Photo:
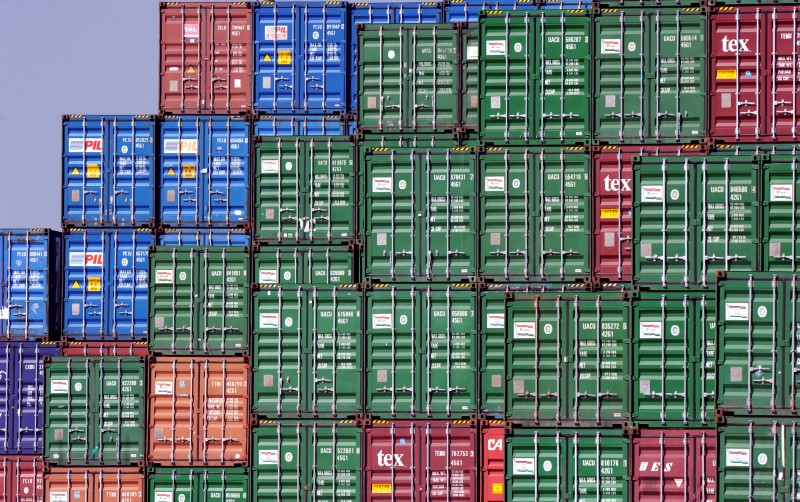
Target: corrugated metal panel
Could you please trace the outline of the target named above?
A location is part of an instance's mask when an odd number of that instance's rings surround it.
[[[52,502],[63,501],[102,502],[110,500],[118,501],[141,502],[146,501],[145,488],[145,476],[139,468],[123,467],[77,467],[75,468],[51,468],[45,475],[45,500]]]
[[[0,492],[0,502],[44,502],[44,470],[42,461],[40,456],[3,456],[0,460],[0,484],[3,488]]]
[[[308,248],[286,247],[263,247],[260,252],[255,253],[254,260],[253,282],[257,284],[262,289],[273,288],[277,285],[285,286],[302,284],[329,285],[352,284],[356,283],[359,270],[354,251],[347,248]]]
[[[444,22],[454,23],[461,22],[477,23],[479,19],[479,12],[492,10],[499,11],[534,10],[538,8],[536,0],[504,0],[500,1],[462,0],[448,0],[443,3]]]
[[[231,246],[242,247],[249,246],[251,241],[249,233],[246,229],[198,228],[187,228],[179,227],[177,228],[164,228],[158,235],[158,245],[163,246]]]
[[[149,350],[147,342],[124,342],[104,341],[96,342],[76,341],[62,340],[61,345],[61,355],[71,357],[80,356],[87,357],[91,356],[95,357],[106,356],[130,356],[145,357],[149,355]]]
[[[155,502],[203,502],[209,500],[219,500],[228,502],[248,500],[250,481],[250,474],[246,469],[196,467],[198,468],[155,468],[150,470],[148,474],[148,500]]]
[[[800,205],[797,200],[799,185],[798,174],[798,163],[796,154],[781,154],[769,155],[763,165],[761,184],[758,191],[761,202],[761,226],[763,239],[761,249],[761,269],[766,272],[786,274],[797,273],[800,260],[798,245],[800,241],[798,225],[800,221]]]
[[[355,122],[344,120],[339,115],[327,116],[295,115],[287,116],[261,115],[254,122],[254,135],[266,137],[277,136],[304,136],[343,135],[355,133]]]

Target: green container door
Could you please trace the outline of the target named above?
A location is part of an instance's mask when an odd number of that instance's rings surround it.
[[[461,61],[460,83],[461,95],[461,127],[472,132],[477,132],[480,122],[479,114],[480,110],[480,86],[481,82],[480,65],[480,27],[475,23],[470,23],[461,30],[460,62]]]
[[[262,421],[254,431],[254,454],[257,458],[253,467],[253,500],[335,500],[344,502],[361,500],[361,429],[356,426],[354,421],[336,422],[318,422],[314,423]]]
[[[245,469],[229,468],[153,468],[148,473],[148,487],[149,495],[148,499],[154,502],[203,502],[211,500],[218,500],[222,502],[239,502],[248,500],[250,495],[250,476]]]
[[[716,386],[716,300],[714,294],[684,292],[662,293],[646,292],[634,298],[632,304],[632,387],[631,391],[632,419],[635,423],[653,427],[686,427],[707,426],[715,422],[714,410]]]
[[[479,412],[485,414],[490,418],[503,419],[505,415],[506,402],[505,395],[506,380],[508,373],[505,366],[506,356],[505,352],[506,340],[506,322],[505,289],[498,285],[491,285],[491,290],[480,292],[480,314],[479,318],[480,356],[479,381],[480,393]]]
[[[348,242],[356,237],[355,205],[357,189],[355,173],[355,149],[348,137],[342,136],[260,138],[256,146],[257,164],[255,190],[256,237],[258,241],[274,244],[328,244]]]
[[[378,281],[456,281],[467,280],[475,275],[476,234],[476,189],[474,156],[470,148],[458,147],[451,150],[439,149],[374,149],[366,153],[365,172],[366,181],[362,231],[365,243],[364,270],[366,277]]]
[[[45,458],[48,463],[60,465],[135,465],[144,460],[144,427],[145,417],[144,362],[137,358],[127,357],[108,357],[100,358],[78,357],[54,357],[45,367]]]
[[[506,149],[499,147],[489,147],[478,157],[480,177],[480,275],[497,281],[567,281],[584,280],[590,273],[589,253],[590,245],[590,197],[589,176],[590,156],[580,151],[560,149]]]
[[[362,411],[362,317],[362,294],[351,288],[319,288],[305,287],[290,288],[276,287],[254,292],[254,350],[253,411],[259,416],[274,418],[300,417],[309,416],[327,418],[356,415]]]
[[[619,430],[573,429],[543,430],[515,428],[511,434],[506,434],[505,443],[505,500],[513,501],[522,500],[578,500],[629,501],[628,471],[629,439],[623,437]]]
[[[260,288],[269,288],[278,285],[286,286],[303,284],[314,285],[328,285],[353,284],[358,274],[358,265],[355,259],[354,251],[346,247],[325,248],[273,247],[263,247],[254,254],[254,280]]]
[[[763,181],[760,191],[763,204],[761,219],[763,234],[763,239],[761,248],[762,266],[763,271],[777,273],[797,273],[800,262],[800,234],[797,229],[800,225],[800,205],[796,199],[800,185],[798,178],[798,162],[795,155],[774,154],[767,157],[763,165]]]
[[[459,93],[460,51],[460,30],[451,24],[367,25],[359,29],[359,126],[370,132],[415,132],[420,133],[451,132],[458,126],[461,101]]]
[[[153,280],[150,286],[150,335],[149,346],[154,353],[165,355],[224,355],[249,354],[249,324],[250,298],[249,253],[241,248],[209,247],[184,247],[178,248],[158,247],[151,253],[150,264]]]
[[[469,417],[475,413],[477,405],[477,348],[476,297],[467,284],[451,287],[377,287],[366,294],[366,411],[380,418],[411,418],[415,417],[450,418]]]
[[[700,141],[704,139],[706,127],[706,16],[699,8],[677,9],[612,9],[608,12],[603,12],[594,20],[595,28],[595,139],[603,143],[667,143]]]

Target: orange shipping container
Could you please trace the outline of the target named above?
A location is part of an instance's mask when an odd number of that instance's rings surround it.
[[[152,465],[173,466],[248,466],[250,424],[249,418],[250,402],[249,382],[250,366],[246,358],[159,357],[151,360],[149,373],[148,460]]]
[[[69,468],[52,468],[45,475],[45,500],[53,502],[141,502],[145,500],[144,488],[145,484],[143,472],[138,468],[128,468],[73,467]]]

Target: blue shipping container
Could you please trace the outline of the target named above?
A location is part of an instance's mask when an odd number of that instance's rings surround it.
[[[153,226],[155,221],[155,119],[149,115],[125,116],[98,116],[68,115],[63,118],[63,163],[62,220],[70,226]]]
[[[346,112],[348,103],[347,84],[349,77],[346,53],[347,49],[347,10],[344,3],[334,2],[318,2],[279,4],[271,2],[262,2],[255,5],[255,22],[254,107],[256,111],[266,113],[325,113]]]
[[[249,181],[250,121],[235,117],[187,116],[171,116],[164,119],[160,128],[161,151],[160,164],[160,203],[159,220],[162,225],[199,227],[204,226],[245,227],[249,221]]]
[[[165,246],[249,246],[250,242],[250,236],[248,231],[241,229],[202,229],[180,228],[170,228],[163,231],[158,237],[158,245]]]
[[[83,229],[71,231],[65,235],[63,335],[72,340],[138,341],[147,339],[149,283],[149,248],[155,244],[154,233],[148,229]]]
[[[61,300],[61,233],[46,229],[0,229],[0,340],[29,340],[44,339],[58,334]]]
[[[44,357],[61,355],[57,342],[0,342],[0,437],[2,441],[2,455],[41,455],[43,451],[43,437]]]
[[[255,121],[254,130],[254,136],[303,136],[346,135],[355,133],[355,121],[344,122],[339,116],[309,116],[305,115],[291,116],[276,116],[261,116]]]

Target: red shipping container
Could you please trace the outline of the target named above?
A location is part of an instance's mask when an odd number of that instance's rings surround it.
[[[43,502],[43,467],[42,458],[38,456],[2,456],[0,463],[1,474],[3,479],[0,483],[4,488],[0,494],[0,502]]]
[[[102,468],[72,467],[70,468],[52,468],[45,475],[45,500],[53,502],[143,502],[145,498],[145,476],[139,468]]]
[[[471,421],[423,420],[418,421],[398,420],[394,421],[374,420],[367,425],[364,436],[366,462],[365,479],[366,501],[428,500],[437,501],[476,500],[478,487],[477,478],[478,467],[477,432]]]
[[[63,356],[133,356],[144,357],[149,354],[149,350],[147,342],[113,342],[101,341],[93,342],[73,341],[63,340],[61,346],[61,351]]]
[[[800,12],[796,6],[776,6],[717,7],[710,17],[710,88],[710,135],[712,139],[729,142],[742,141],[796,141],[800,134],[798,123],[800,88],[798,84],[800,61],[798,18]]]
[[[251,367],[246,358],[224,357],[207,358],[197,357],[152,358],[149,366],[148,459],[153,465],[174,466],[248,466],[250,430],[250,399],[249,384]]]
[[[481,426],[482,468],[482,502],[505,502],[504,490],[505,482],[505,440],[506,426],[504,421],[495,420],[486,422]]]
[[[252,110],[252,49],[253,41],[251,4],[243,2],[223,3],[189,3],[165,2],[161,5],[160,46],[160,112],[171,114],[235,114],[246,113]]]
[[[607,282],[630,282],[632,278],[631,258],[632,242],[631,216],[632,210],[632,159],[636,156],[677,155],[701,155],[707,152],[703,145],[692,144],[669,146],[658,145],[648,146],[608,146],[596,147],[593,156],[593,205],[592,210],[593,224],[592,277]]]
[[[660,502],[666,500],[686,500],[710,502],[715,500],[716,482],[716,433],[714,429],[640,429],[631,442],[632,479],[631,483],[633,499],[639,502]]]

